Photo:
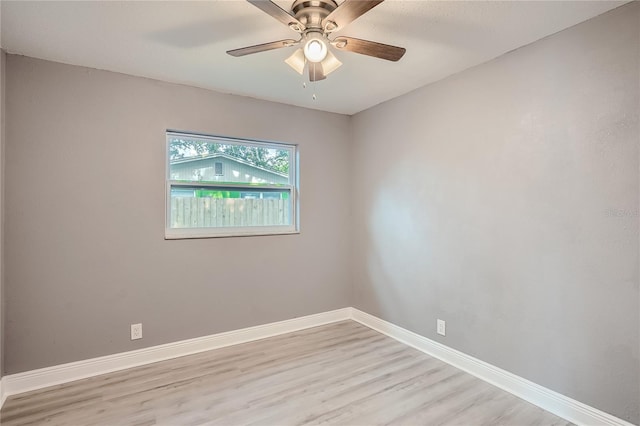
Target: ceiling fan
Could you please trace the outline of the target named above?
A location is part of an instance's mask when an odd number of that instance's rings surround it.
[[[284,61],[301,75],[308,66],[309,80],[316,81],[325,79],[327,75],[342,65],[329,49],[329,45],[339,50],[357,53],[391,61],[398,61],[405,53],[406,49],[376,42],[343,36],[338,36],[332,39],[328,38],[332,33],[341,29],[382,2],[384,0],[346,0],[339,5],[335,0],[295,0],[291,8],[291,12],[286,11],[270,0],[246,0],[301,35],[299,40],[287,39],[226,51],[229,55],[237,57],[276,49],[303,45]]]

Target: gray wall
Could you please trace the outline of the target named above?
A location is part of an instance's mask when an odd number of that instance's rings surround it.
[[[4,270],[3,266],[4,262],[4,240],[3,236],[4,220],[4,156],[5,112],[5,75],[6,55],[4,51],[0,49],[0,377],[3,377],[4,355]]]
[[[347,181],[349,177],[347,152],[349,117],[342,116],[91,69],[8,55],[6,103],[6,248],[6,374],[150,346],[349,306],[350,251],[339,242],[349,233]],[[300,235],[165,241],[165,129],[176,129],[300,144],[301,230]],[[129,324],[143,322],[143,340],[132,342],[129,338]],[[326,164],[333,164],[332,174],[326,174]]]
[[[629,421],[639,423],[639,403],[638,184],[640,3],[635,2],[486,63],[356,115],[353,120],[354,198],[354,306]],[[435,333],[436,318],[447,320],[447,337]]]

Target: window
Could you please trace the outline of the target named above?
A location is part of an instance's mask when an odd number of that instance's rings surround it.
[[[297,145],[200,135],[168,131],[166,136],[167,140],[166,219],[165,237],[169,239],[256,235],[284,234],[297,232]]]

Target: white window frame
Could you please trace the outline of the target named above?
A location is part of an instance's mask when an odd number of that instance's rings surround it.
[[[299,234],[299,227],[298,160],[299,153],[297,144],[263,141],[180,131],[166,130],[166,152],[165,165],[166,173],[165,180],[166,184],[165,199],[165,239],[182,239],[205,238],[251,236],[291,234]],[[289,151],[289,185],[275,185],[265,184],[258,187],[254,184],[232,183],[219,184],[215,182],[204,182],[196,181],[188,183],[170,179],[170,140],[177,137],[199,139],[214,143],[271,148]],[[289,191],[290,215],[291,222],[289,225],[275,226],[225,227],[191,228],[171,228],[171,189],[179,187],[194,187],[203,188],[207,187],[227,190],[231,189],[239,190],[256,191],[256,189],[270,189],[281,190],[285,189]]]

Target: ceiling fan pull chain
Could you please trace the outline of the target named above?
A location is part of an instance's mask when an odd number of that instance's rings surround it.
[[[310,68],[310,64],[309,63],[305,58],[303,72],[301,73],[302,77],[302,88],[305,89],[307,88],[307,83],[306,79],[309,78],[310,87],[313,89],[312,94],[312,99],[315,101],[317,98],[315,91],[316,91],[316,83],[315,85],[316,77],[316,67]]]
[[[316,66],[313,66],[313,80],[312,85],[313,89],[312,100],[315,101],[316,99],[316,77]]]

